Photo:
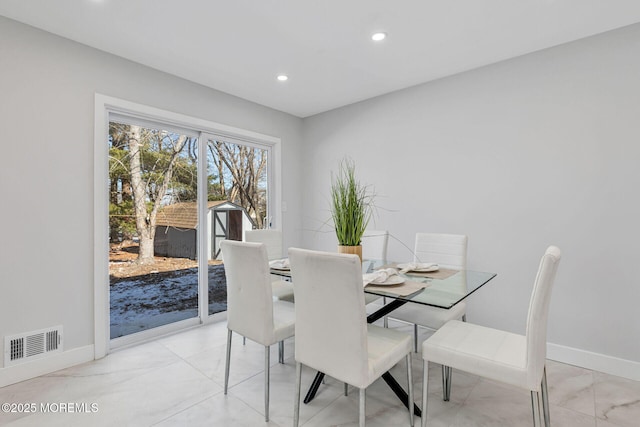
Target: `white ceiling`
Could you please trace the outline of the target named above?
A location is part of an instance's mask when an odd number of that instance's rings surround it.
[[[233,95],[301,117],[305,117],[379,95],[631,24],[640,21],[640,0],[245,0],[0,0],[0,14],[59,35]],[[371,42],[370,34],[383,30],[390,36],[381,43]],[[284,83],[275,80],[278,73],[287,73],[291,78]]]

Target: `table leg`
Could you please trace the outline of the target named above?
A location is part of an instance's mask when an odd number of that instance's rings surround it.
[[[382,375],[383,379],[396,395],[403,403],[408,409],[409,408],[408,395],[395,379],[388,371]],[[414,414],[419,417],[421,416],[421,410],[414,402]]]
[[[318,389],[325,375],[325,374],[321,372],[317,372],[317,373],[304,399],[304,403],[306,404],[313,400]]]
[[[399,299],[395,299],[368,316],[367,317],[367,323],[372,323],[385,316],[399,307],[407,303],[409,301]]]

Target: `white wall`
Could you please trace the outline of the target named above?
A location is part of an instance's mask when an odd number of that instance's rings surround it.
[[[469,235],[469,268],[497,272],[499,276],[469,300],[468,320],[524,334],[526,309],[539,260],[548,244],[558,245],[564,252],[552,300],[548,341],[580,352],[620,358],[639,375],[640,340],[638,259],[640,255],[640,167],[640,55],[640,24],[355,104],[304,120],[304,168],[306,180],[303,207],[304,246],[335,250],[336,240],[326,226],[330,175],[345,154],[354,158],[359,178],[375,187],[379,209],[375,229],[389,229],[392,235],[412,248],[416,231],[464,233]],[[391,259],[410,259],[412,253],[391,237],[389,248]]]
[[[387,228],[398,239],[411,247],[415,231],[455,232],[469,234],[469,268],[498,272],[498,277],[470,300],[468,317],[472,321],[523,333],[529,294],[539,258],[548,244],[558,244],[564,252],[551,308],[549,342],[577,349],[640,363],[640,322],[634,312],[640,296],[635,266],[640,253],[638,195],[640,147],[636,141],[640,124],[640,26],[631,27],[371,100],[303,120],[206,88],[0,17],[0,131],[3,241],[0,247],[0,336],[64,324],[66,350],[93,344],[93,117],[95,92],[282,138],[284,222],[284,248],[294,245],[334,250],[335,239],[326,226],[330,174],[345,153],[356,159],[360,178],[376,186],[380,208],[376,228]],[[409,258],[411,253],[392,237],[388,249],[395,259]]]
[[[2,157],[0,173],[2,241],[0,248],[0,337],[62,324],[65,330],[65,351],[93,345],[93,221],[94,93],[99,93],[239,128],[279,137],[282,141],[283,193],[289,209],[284,214],[284,242],[300,241],[300,201],[286,196],[301,193],[299,171],[301,119],[218,92],[0,17],[0,142]]]

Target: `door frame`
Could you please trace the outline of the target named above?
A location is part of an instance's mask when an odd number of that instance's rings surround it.
[[[94,101],[94,269],[94,355],[96,359],[104,357],[111,348],[149,339],[195,325],[217,321],[216,315],[208,316],[208,288],[206,284],[207,248],[206,227],[198,227],[199,291],[199,316],[193,319],[189,319],[119,338],[115,346],[110,338],[109,293],[109,269],[108,264],[109,242],[109,232],[108,209],[109,204],[108,173],[108,144],[109,120],[111,115],[122,115],[134,118],[143,124],[147,121],[158,123],[192,134],[199,133],[198,148],[199,163],[198,172],[198,211],[199,223],[206,224],[207,197],[206,174],[206,145],[201,142],[212,136],[240,141],[250,144],[270,147],[271,153],[269,164],[269,190],[271,194],[268,201],[269,211],[277,228],[282,228],[281,216],[277,207],[281,206],[281,142],[280,138],[238,128],[96,93]]]

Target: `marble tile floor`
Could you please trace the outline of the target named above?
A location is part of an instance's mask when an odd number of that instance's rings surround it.
[[[264,423],[263,376],[263,347],[248,340],[245,346],[239,336],[234,336],[229,395],[223,395],[226,325],[224,321],[193,329],[113,352],[103,359],[49,374],[0,389],[0,403],[35,403],[39,407],[35,413],[0,413],[0,425],[5,426],[254,426],[292,426],[295,367],[293,356],[293,340],[287,340],[285,348],[285,364],[278,364],[277,346],[272,346],[270,423]],[[548,372],[551,420],[553,426],[598,427],[640,426],[640,383],[556,362],[548,361]],[[529,392],[459,372],[454,371],[451,401],[442,402],[440,368],[436,365],[430,370],[429,425],[434,427],[491,426],[532,426]],[[306,427],[319,426],[356,426],[358,422],[358,392],[353,388],[345,398],[342,383],[328,378],[310,405],[301,404],[301,425]],[[380,380],[368,387],[366,404],[367,426],[408,426],[408,413],[384,382]],[[422,359],[414,353],[413,362],[415,401],[419,403],[421,398]],[[62,411],[55,406],[62,403],[85,404],[83,412]],[[406,386],[406,367],[402,363],[392,370],[401,385]],[[303,387],[308,387],[315,373],[306,368],[303,372]],[[410,332],[410,326],[391,322],[390,326]],[[49,412],[42,412],[40,403],[49,404]]]

